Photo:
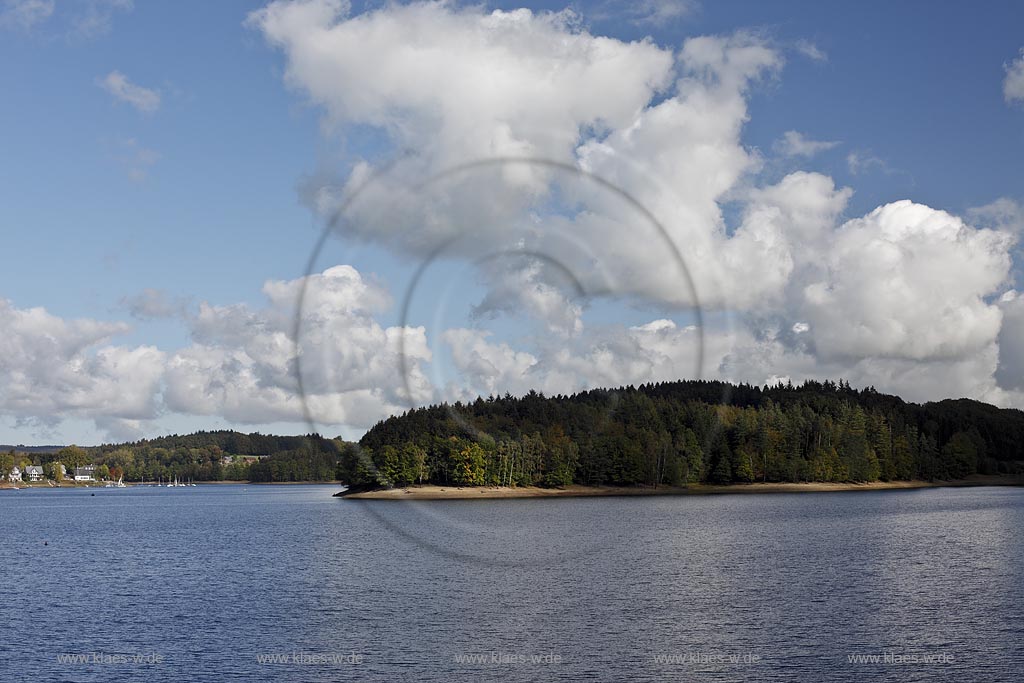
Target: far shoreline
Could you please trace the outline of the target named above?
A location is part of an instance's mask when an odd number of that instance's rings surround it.
[[[108,486],[103,482],[76,482],[67,480],[60,483],[50,484],[46,482],[18,482],[17,484],[8,482],[0,482],[0,491],[7,490],[20,490],[101,489],[118,488]],[[279,485],[296,486],[308,485],[331,486],[344,486],[340,480],[329,480],[319,481],[315,480],[272,482],[255,482],[243,480],[211,480],[209,481],[194,481],[195,485],[199,487],[212,485],[217,486],[229,485],[254,486]],[[163,488],[167,485],[161,486],[150,482],[125,482],[125,489],[138,488]]]
[[[695,484],[683,487],[662,486],[656,487],[591,486],[573,485],[561,488],[521,487],[467,487],[428,485],[416,485],[400,488],[366,490],[350,493],[342,491],[334,495],[341,498],[365,500],[465,500],[543,498],[655,496],[790,493],[812,493],[924,489],[929,488],[994,486],[1024,486],[1024,478],[994,475],[973,475],[967,479],[926,481],[922,480],[856,483],[809,482],[805,483],[759,483],[719,485]]]

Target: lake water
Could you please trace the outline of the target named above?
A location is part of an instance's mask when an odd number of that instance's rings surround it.
[[[335,486],[234,486],[170,489],[1,491],[0,681],[20,681],[651,680],[694,681],[1020,681],[1024,659],[1024,490],[1008,488],[674,497],[405,502],[334,500]]]

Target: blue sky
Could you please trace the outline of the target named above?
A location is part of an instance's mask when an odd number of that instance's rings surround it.
[[[105,406],[101,390],[94,405],[3,396],[5,379],[39,394],[66,391],[70,375],[91,392],[87,364],[103,348],[156,347],[163,368],[177,352],[196,343],[199,306],[246,306],[254,316],[267,307],[263,283],[300,279],[324,219],[304,198],[303,189],[324,176],[343,184],[357,159],[379,162],[398,146],[396,134],[369,115],[336,116],[347,94],[328,92],[312,71],[303,71],[299,29],[275,43],[270,20],[246,20],[265,2],[90,2],[0,1],[0,187],[4,255],[0,294],[11,312],[42,308],[56,319],[124,323],[129,327],[99,340],[59,343],[69,375],[32,378],[30,369],[46,361],[14,350],[0,376],[0,442],[80,442],[218,426],[295,431],[305,426],[285,409],[206,408],[190,414],[164,399],[168,377],[158,371],[145,406]],[[1017,2],[960,3],[652,2],[638,5],[573,3],[577,19],[552,30],[629,42],[647,39],[675,61],[688,38],[742,35],[780,57],[742,89],[741,133],[730,144],[756,158],[714,201],[731,236],[752,208],[751,192],[775,185],[794,172],[816,173],[852,190],[828,230],[900,199],[963,218],[971,228],[993,227],[989,215],[970,211],[1002,199],[1011,208],[1024,201],[1024,102],[1007,95],[1003,87],[1024,43],[1024,8]],[[953,319],[964,321],[995,310],[1003,321],[971,341],[941,340],[923,350],[911,342],[824,353],[825,332],[808,348],[783,344],[758,368],[744,368],[722,355],[706,373],[749,381],[841,373],[922,399],[964,395],[1016,406],[1014,260],[998,284],[979,284],[963,298],[987,309]],[[414,303],[409,323],[424,326],[434,360],[421,359],[426,377],[477,373],[488,351],[513,359],[520,348],[534,359],[504,368],[491,358],[492,381],[478,374],[463,387],[520,390],[557,363],[555,348],[525,349],[551,340],[506,306],[474,318],[468,312],[491,291],[504,291],[489,272],[478,278],[456,258],[434,265]],[[316,269],[346,263],[390,293],[392,303],[359,320],[398,325],[402,291],[423,254],[399,239],[360,230],[332,239]],[[603,348],[602,326],[631,329],[657,319],[675,319],[680,330],[693,319],[677,302],[634,291],[584,305],[588,339],[569,333],[580,349]],[[752,340],[764,342],[765,329],[804,323],[805,304],[778,303],[802,287],[789,275],[771,304],[723,304],[710,321],[733,315]],[[489,329],[492,348],[459,358],[442,342],[446,329]],[[391,396],[357,418],[323,418],[324,431],[352,436],[402,402]],[[537,17],[566,5],[497,2],[468,8],[452,3],[436,11],[456,18],[529,6]],[[135,105],[102,86],[112,73],[121,75],[159,104]],[[779,141],[789,130],[811,141],[838,143],[808,155],[785,155]],[[146,289],[176,310],[143,320],[130,307]],[[327,22],[357,22],[361,14],[399,13],[378,3],[358,4]],[[1013,216],[996,226],[1007,235],[1006,254],[1016,260]],[[10,343],[31,346],[35,337],[9,322]],[[359,78],[372,83],[377,62],[368,54]],[[683,361],[645,366],[685,376]],[[452,291],[452,306],[439,315],[436,292]],[[567,381],[570,389],[600,380],[570,363],[584,377]],[[830,253],[831,264],[861,263],[858,256]],[[674,96],[665,83],[644,106]],[[436,383],[422,398],[454,397]],[[628,6],[667,13],[651,21]],[[956,375],[948,386],[922,375]],[[401,102],[401,93],[380,96],[388,106]],[[544,276],[533,273],[527,281],[540,289]],[[523,364],[537,367],[510,380]],[[962,364],[987,357],[985,368]],[[888,322],[906,328],[897,311]],[[211,345],[225,348],[225,331]]]

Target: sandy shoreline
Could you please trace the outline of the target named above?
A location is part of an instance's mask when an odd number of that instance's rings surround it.
[[[951,481],[903,481],[860,483],[762,483],[719,485],[696,484],[685,487],[615,487],[609,486],[591,487],[575,485],[559,489],[532,487],[461,487],[428,485],[382,490],[365,491],[341,496],[345,498],[383,500],[433,500],[564,497],[739,494],[866,491],[977,486],[1024,486],[1024,479],[1009,477],[976,475],[967,479]]]

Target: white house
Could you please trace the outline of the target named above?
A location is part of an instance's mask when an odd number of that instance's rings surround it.
[[[21,481],[22,474],[20,468],[15,465],[10,472],[7,479],[11,482],[17,482]]]
[[[26,467],[25,472],[29,481],[32,482],[37,482],[41,481],[45,478],[42,466],[31,465]]]
[[[95,481],[95,465],[87,465],[82,467],[76,467],[74,470],[74,481]]]

